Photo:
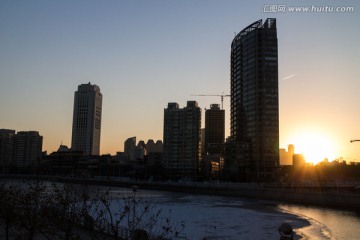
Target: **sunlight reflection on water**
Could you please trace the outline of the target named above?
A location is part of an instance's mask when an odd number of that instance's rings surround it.
[[[298,205],[292,205],[282,204],[278,206],[287,212],[290,212],[303,217],[307,219],[311,222],[311,226],[300,229],[299,231],[310,239],[319,239],[319,236],[326,237],[326,239],[359,239],[360,233],[360,217],[355,213],[349,211],[329,209],[317,207],[302,206]]]

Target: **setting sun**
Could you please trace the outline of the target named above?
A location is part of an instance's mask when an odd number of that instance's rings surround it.
[[[330,161],[334,160],[337,156],[336,153],[336,149],[335,145],[327,135],[316,132],[301,132],[292,138],[292,143],[294,144],[296,152],[304,155],[306,162],[316,164],[322,161],[326,158]]]

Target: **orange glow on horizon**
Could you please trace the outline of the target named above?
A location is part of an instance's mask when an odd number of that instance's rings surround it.
[[[296,134],[291,138],[289,142],[294,145],[296,153],[299,153],[304,155],[306,162],[316,164],[322,161],[326,158],[330,161],[335,160],[338,156],[336,146],[328,135],[315,130],[313,131],[303,131]]]

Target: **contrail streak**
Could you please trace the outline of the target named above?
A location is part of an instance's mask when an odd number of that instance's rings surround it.
[[[293,77],[297,75],[297,73],[292,75],[291,75],[284,78],[281,80],[285,80]]]

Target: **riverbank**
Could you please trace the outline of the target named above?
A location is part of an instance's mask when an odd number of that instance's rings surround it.
[[[105,186],[122,187],[129,188],[136,184],[140,189],[144,189],[186,193],[246,198],[253,199],[258,199],[272,201],[278,203],[291,203],[315,206],[327,207],[355,211],[360,213],[360,192],[356,190],[353,186],[318,186],[314,187],[288,186],[272,184],[238,183],[224,183],[220,182],[210,183],[206,183],[190,182],[186,183],[170,182],[152,182],[134,181],[106,178],[69,178],[49,176],[15,175],[0,175],[0,178],[7,179],[39,179],[49,181],[61,182],[77,184],[81,184]]]

